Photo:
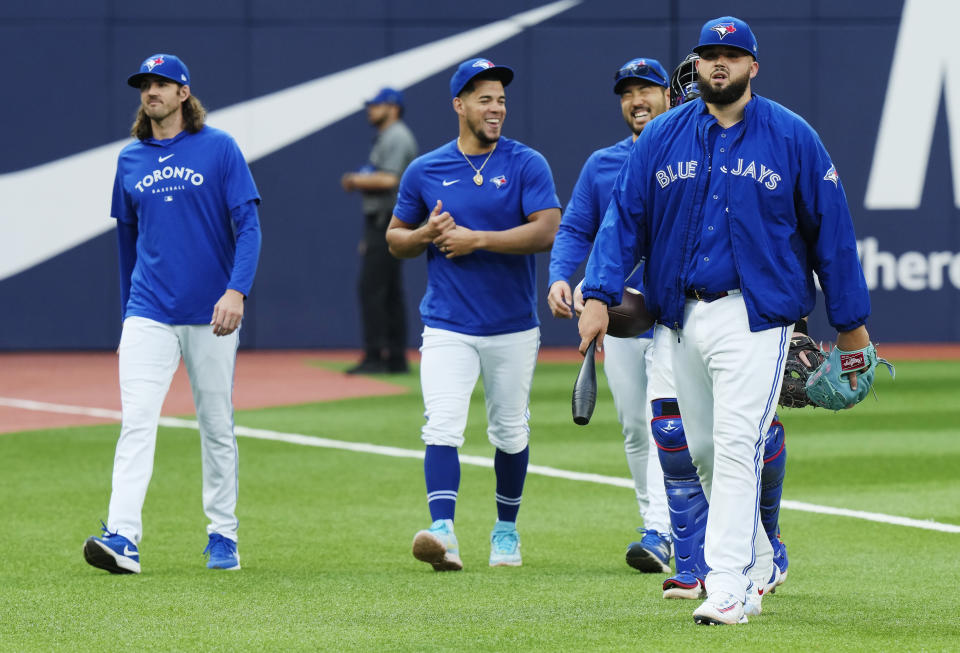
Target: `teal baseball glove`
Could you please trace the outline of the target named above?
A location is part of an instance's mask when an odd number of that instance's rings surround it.
[[[875,347],[871,342],[867,347],[853,351],[843,351],[835,347],[825,360],[806,381],[806,393],[812,404],[837,411],[861,402],[871,390],[877,365],[882,364],[886,366],[892,377],[895,377],[895,367],[884,359],[878,357]],[[857,387],[854,391],[850,385],[848,375],[857,372]]]

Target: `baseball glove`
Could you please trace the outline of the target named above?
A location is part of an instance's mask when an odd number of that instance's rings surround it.
[[[887,360],[878,357],[875,346],[870,342],[867,347],[853,351],[843,351],[835,347],[827,358],[806,381],[806,394],[813,404],[836,411],[849,407],[862,401],[867,395],[872,387],[876,368],[878,364],[886,365],[892,377],[895,377],[895,368]],[[853,390],[846,376],[853,372],[857,373],[857,389]]]
[[[821,349],[807,334],[794,332],[791,340],[778,403],[785,408],[800,408],[810,405],[816,405],[807,395],[807,381],[809,376],[827,359]]]

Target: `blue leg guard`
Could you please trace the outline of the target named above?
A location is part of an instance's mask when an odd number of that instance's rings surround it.
[[[780,568],[781,576],[785,580],[788,564],[786,548],[780,540],[779,513],[787,454],[785,446],[785,431],[776,414],[765,438],[764,467],[761,475],[760,514],[762,524],[773,548],[775,564]]]
[[[703,580],[709,570],[704,559],[704,538],[708,509],[708,505],[695,468],[688,450],[677,401],[673,399],[658,399],[651,402],[652,412],[651,426],[663,472],[672,529],[676,575],[666,580],[663,585],[665,598],[700,598],[703,590]]]

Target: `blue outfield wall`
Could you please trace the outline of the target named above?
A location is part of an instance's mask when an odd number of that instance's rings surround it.
[[[312,115],[336,115],[289,142],[268,148],[250,164],[262,196],[263,251],[241,338],[242,346],[260,348],[357,347],[360,343],[356,289],[361,221],[359,198],[341,191],[339,177],[364,163],[373,134],[361,109],[369,88],[389,84],[405,89],[408,121],[424,152],[454,138],[458,126],[448,98],[448,79],[456,63],[478,53],[515,68],[504,133],[541,150],[551,165],[562,202],[568,199],[582,163],[591,152],[628,135],[611,88],[613,71],[632,56],[658,57],[670,70],[695,43],[700,25],[718,12],[716,3],[698,0],[630,2],[589,0],[559,8],[544,0],[474,3],[386,0],[346,3],[281,0],[171,0],[161,5],[109,1],[41,0],[0,4],[0,47],[7,97],[0,110],[5,129],[0,175],[0,267],[0,349],[115,349],[120,329],[116,250],[108,216],[113,159],[82,156],[126,138],[139,96],[124,81],[144,57],[155,52],[177,53],[190,66],[194,92],[214,114],[263,96],[342,73],[346,83],[297,107],[305,126]],[[830,151],[848,195],[874,306],[869,328],[876,342],[944,342],[960,340],[960,240],[956,194],[960,197],[960,136],[955,137],[952,165],[948,107],[960,106],[960,67],[951,56],[949,25],[960,19],[960,6],[931,0],[796,0],[790,3],[731,0],[722,9],[749,21],[759,39],[760,69],[754,91],[787,105],[814,125]],[[552,320],[544,302],[548,253],[538,255],[544,345],[575,345],[575,322]],[[419,345],[418,302],[426,282],[423,259],[405,262],[411,346]],[[359,73],[350,69],[442,40],[450,40],[425,63],[401,58]],[[243,126],[242,148],[276,125],[262,117]],[[550,4],[557,13],[546,20],[528,13],[523,24],[497,22]],[[832,339],[820,299],[812,319],[815,336]],[[464,35],[486,26],[486,43],[479,48]],[[59,237],[81,223],[94,225],[77,237]],[[943,80],[956,75],[954,103]],[[951,127],[960,135],[960,113]]]

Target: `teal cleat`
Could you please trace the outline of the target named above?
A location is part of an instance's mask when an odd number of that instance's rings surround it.
[[[522,562],[520,551],[520,539],[514,522],[507,522],[497,520],[491,535],[491,550],[489,562],[490,567],[503,566],[521,566]]]
[[[420,531],[415,535],[412,545],[412,553],[416,559],[431,564],[435,571],[462,571],[463,565],[459,555],[459,549],[457,539],[453,531],[453,520],[435,520],[429,529]]]

